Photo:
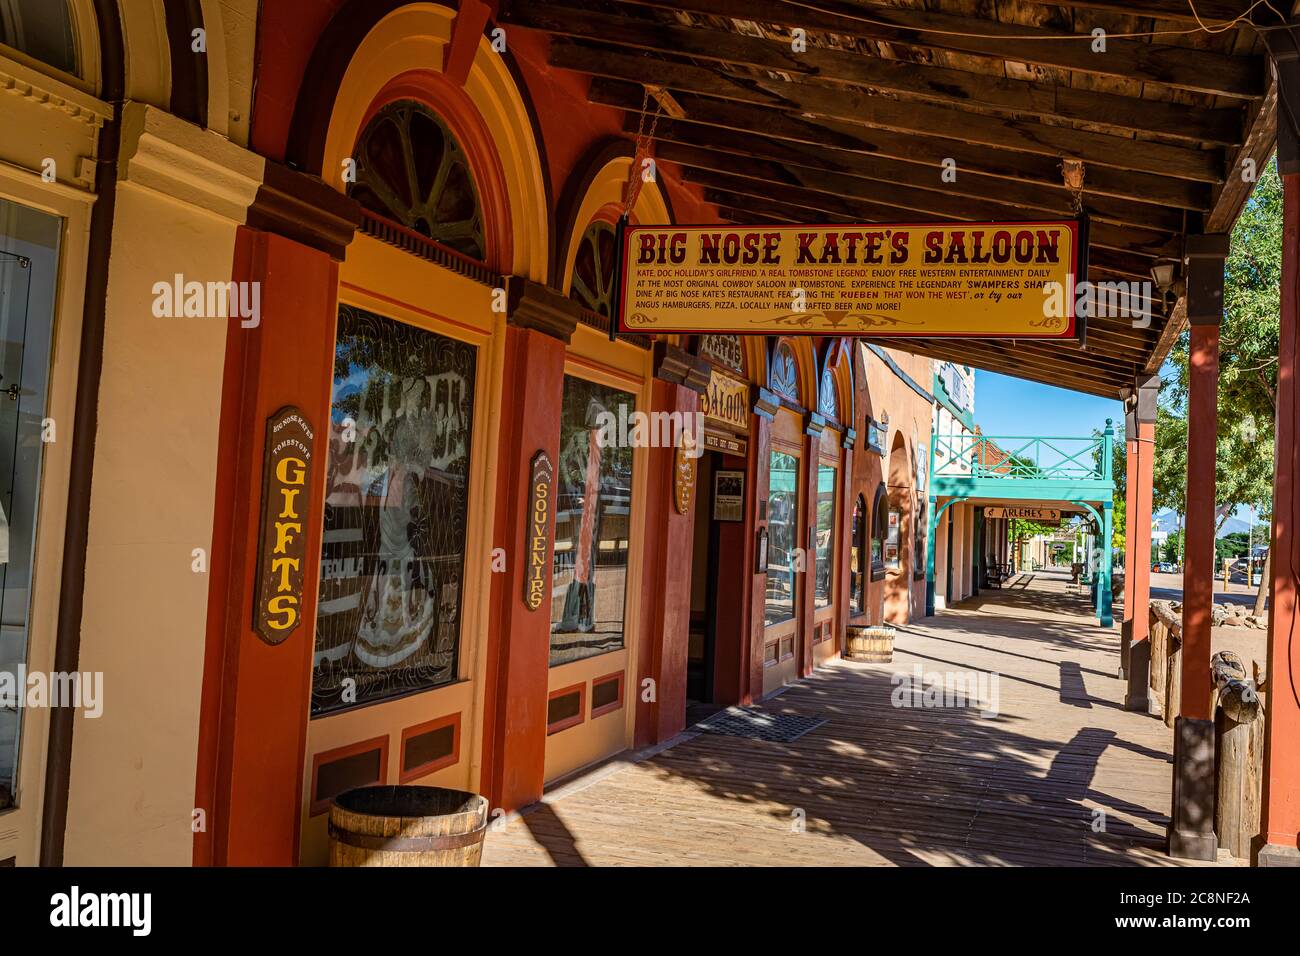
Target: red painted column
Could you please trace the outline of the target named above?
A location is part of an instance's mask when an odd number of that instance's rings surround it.
[[[1135,510],[1137,454],[1135,398],[1130,398],[1126,404],[1125,425],[1126,449],[1125,550],[1123,612],[1121,627],[1121,639],[1120,662],[1118,675],[1121,680],[1126,677],[1129,667],[1130,648],[1132,636],[1134,597],[1133,593],[1134,579],[1134,524],[1132,520]]]
[[[750,593],[748,684],[742,702],[747,704],[763,697],[765,616],[766,600],[766,574],[756,570],[763,557],[758,552],[758,533],[767,527],[767,506],[769,494],[769,463],[773,418],[781,403],[776,396],[760,388],[758,392],[751,436],[753,447],[753,517],[751,537],[754,543],[752,557],[747,569]]]
[[[1229,244],[1228,235],[1187,236],[1187,310],[1190,332],[1185,548],[1182,620],[1182,668],[1180,714],[1175,723],[1174,782],[1169,842],[1171,856],[1212,861],[1218,849],[1213,827],[1215,799],[1215,745],[1211,706],[1210,664],[1215,524],[1215,490],[1219,330],[1222,314],[1223,270]]]
[[[549,600],[533,611],[523,602],[528,553],[525,549],[532,459],[540,451],[546,451],[557,468],[566,341],[538,329],[506,326],[504,377],[508,394],[520,397],[502,417],[496,490],[498,506],[492,546],[506,554],[506,571],[492,575],[491,617],[487,653],[482,764],[480,787],[494,808],[517,809],[537,801],[543,792],[551,615]],[[543,593],[551,594],[551,570],[548,562]],[[548,539],[554,540],[554,490]]]
[[[1126,665],[1128,684],[1125,699],[1125,709],[1146,713],[1152,712],[1149,691],[1150,669],[1150,577],[1156,406],[1160,383],[1158,374],[1138,379],[1132,420],[1136,423],[1128,478],[1126,523],[1132,543],[1126,573],[1126,616],[1132,601],[1131,624],[1128,659]]]
[[[232,323],[228,339],[221,412],[222,455],[219,461],[195,806],[208,811],[209,831],[195,835],[194,861],[199,865],[297,865],[305,742],[308,716],[329,433],[328,427],[337,303],[337,267],[330,255],[272,233],[241,227],[236,238],[234,280],[260,283],[262,319],[258,328],[243,329]],[[304,531],[306,542],[301,624],[281,645],[266,644],[252,628],[267,418],[285,405],[299,406],[315,429],[315,446]]]
[[[1297,341],[1300,336],[1300,169],[1295,140],[1280,130],[1279,167],[1284,173],[1284,220],[1276,431],[1276,456],[1269,619],[1267,667],[1268,687],[1264,755],[1261,832],[1253,849],[1253,864],[1260,866],[1300,866],[1300,745],[1300,639],[1297,635],[1298,597],[1300,593],[1300,535],[1296,534],[1300,515],[1300,485],[1295,478],[1300,467],[1300,393],[1296,378]]]
[[[643,626],[638,657],[636,743],[642,745],[665,741],[684,729],[685,723],[695,508],[708,506],[708,499],[699,500],[710,491],[696,486],[691,507],[685,515],[678,512],[675,503],[677,449],[656,447],[645,450],[648,469],[643,586]],[[656,378],[652,390],[652,411],[690,415],[700,410],[699,393],[686,386]],[[644,700],[645,680],[653,680],[653,700]]]
[[[1182,618],[1182,679],[1180,712],[1185,717],[1203,720],[1210,717],[1210,624],[1214,582],[1213,577],[1215,521],[1215,482],[1219,329],[1213,325],[1194,325],[1191,330],[1190,383],[1188,402],[1188,471],[1186,489],[1186,526]]]
[[[803,482],[805,490],[804,503],[803,538],[801,545],[805,551],[804,566],[798,585],[802,590],[803,600],[798,614],[799,628],[796,650],[799,676],[804,677],[813,673],[813,655],[816,566],[816,523],[820,442],[821,426],[807,430],[804,444],[805,448]]]

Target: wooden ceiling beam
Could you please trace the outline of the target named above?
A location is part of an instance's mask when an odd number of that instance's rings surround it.
[[[1261,56],[1237,56],[1141,39],[1110,38],[1104,56],[1092,52],[1092,36],[1047,27],[1003,22],[990,18],[968,17],[874,3],[819,0],[816,5],[775,0],[621,0],[624,6],[650,7],[676,14],[683,12],[827,32],[869,41],[883,41],[922,49],[945,50],[1002,60],[1150,83],[1202,93],[1247,99],[1264,95],[1267,69]],[[595,13],[593,0],[566,0],[566,7],[539,0],[512,0],[502,9],[505,21],[564,35],[580,35],[582,19]]]
[[[583,38],[624,47],[620,50],[555,41],[549,55],[550,65],[598,76],[639,82],[650,81],[676,89],[774,107],[835,109],[845,84],[919,97],[956,106],[978,106],[1014,114],[1065,119],[1105,126],[1121,132],[1153,132],[1197,143],[1239,145],[1245,132],[1243,107],[1201,108],[869,56],[852,52],[814,47],[796,55],[787,42],[695,27],[646,27],[637,22],[610,33]],[[766,76],[742,76],[688,63],[646,57],[644,51],[689,56],[721,64],[733,63],[789,75],[790,80]],[[661,49],[655,43],[669,43]]]
[[[1023,208],[989,198],[977,199],[832,173],[820,173],[810,169],[800,176],[792,176],[779,166],[771,172],[764,172],[764,164],[721,153],[699,156],[697,152],[683,151],[667,142],[654,151],[658,159],[683,166],[682,178],[699,185],[733,189],[732,179],[741,179],[750,184],[744,191],[749,194],[755,189],[798,189],[835,196],[846,196],[901,209],[900,219],[936,216],[958,221],[996,221],[1022,219],[1074,219],[1074,210],[1065,202],[1054,208]],[[1097,245],[1126,249],[1138,243],[1150,243],[1148,254],[1174,254],[1178,249],[1170,246],[1171,230],[1123,226],[1095,217],[1093,225]]]
[[[995,202],[1037,213],[1072,212],[1072,197],[1059,181],[1054,185],[996,177],[969,171],[959,174],[954,182],[943,183],[936,171],[920,164],[842,151],[815,150],[799,144],[774,141],[687,123],[666,126],[662,121],[657,131],[656,155],[668,161],[699,168],[733,169],[756,178],[769,178],[795,185],[832,184],[844,177],[878,183],[892,189],[923,189],[954,197]],[[1182,209],[1112,197],[1085,191],[1085,206],[1094,217],[1117,223],[1182,233],[1187,215]]]
[[[668,142],[656,144],[655,156],[658,160],[673,163],[686,169],[723,173],[757,181],[880,202],[927,214],[945,215],[968,220],[993,220],[1039,218],[1074,218],[1075,214],[1067,194],[1040,190],[1041,201],[1031,204],[1006,201],[1001,189],[995,189],[983,196],[972,196],[929,188],[917,188],[895,181],[881,181],[803,167],[791,167],[752,158]],[[1118,223],[1088,203],[1094,222],[1115,225],[1130,225],[1165,233],[1181,232],[1184,222],[1181,212],[1146,205],[1150,222],[1140,222],[1136,213],[1130,211],[1127,223]],[[1116,204],[1131,207],[1145,204]]]
[[[837,90],[790,83],[790,104],[772,107],[685,92],[675,87],[675,99],[688,116],[717,115],[733,108],[749,112],[781,112],[824,120],[828,129],[861,127],[907,134],[930,134],[942,129],[944,137],[1015,152],[1056,158],[1069,157],[1083,160],[1092,167],[1103,166],[1214,184],[1224,180],[1224,152],[1220,149],[1196,149],[1091,132],[1029,120],[1018,120],[911,101],[904,102],[858,90]],[[593,80],[587,94],[593,103],[636,109],[642,87],[627,81],[599,77]],[[646,59],[645,79],[659,85],[660,76],[653,65],[658,61]]]
[[[1149,18],[1194,26],[1204,24],[1212,27],[1221,27],[1235,20],[1252,6],[1249,0],[1181,0],[1026,0],[1026,2],[1049,6],[1071,8],[1076,11],[1076,25],[1080,22],[1080,11],[1091,11],[1126,16]]]
[[[972,354],[967,350],[965,340],[895,339],[872,339],[868,335],[867,340],[889,348],[974,367],[1020,379],[1054,386],[1107,398],[1117,398],[1121,387],[1131,384],[1131,380],[1123,383],[1107,378],[1100,379],[1072,374],[1065,368],[1047,371],[1032,368],[1003,358]]]
[[[732,141],[732,152],[754,146],[751,156],[835,169],[845,153],[891,159],[929,168],[935,184],[943,188],[944,159],[952,159],[958,181],[966,173],[1062,188],[1060,165],[1058,158],[1003,150],[935,136],[900,133],[845,124],[839,128],[774,111],[721,103],[723,109],[700,111],[681,121],[659,120],[657,138],[709,145],[682,124],[727,132],[711,141]],[[1087,168],[1084,193],[1199,211],[1209,208],[1209,188],[1206,184],[1144,173],[1098,167]],[[625,128],[635,132],[641,103],[639,96],[631,107],[624,107],[627,97],[619,95],[615,104],[631,113]]]
[[[733,198],[740,195],[784,203],[822,212],[845,221],[870,222],[905,222],[917,218],[915,210],[876,200],[862,199],[854,195],[837,195],[701,170],[688,170],[685,175],[687,181],[721,193],[725,205]],[[1089,243],[1092,248],[1108,248],[1125,253],[1134,253],[1153,257],[1176,256],[1182,247],[1180,238],[1163,233],[1097,223],[1090,228]],[[949,222],[978,221],[973,217],[959,217],[929,213],[926,218]]]

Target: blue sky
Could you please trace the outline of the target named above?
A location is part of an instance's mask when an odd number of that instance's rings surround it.
[[[1119,401],[1099,398],[1068,390],[1026,381],[975,369],[975,419],[985,434],[991,436],[1022,436],[1089,437],[1094,429],[1102,429],[1108,417],[1114,419],[1117,427],[1123,427],[1123,406]]]
[[[1016,436],[1088,437],[1094,428],[1101,429],[1108,417],[1113,419],[1118,430],[1123,425],[1123,406],[1119,401],[1100,398],[1068,390],[975,369],[975,419],[986,436]],[[1243,521],[1251,521],[1252,509],[1243,506],[1234,512],[1234,517]]]

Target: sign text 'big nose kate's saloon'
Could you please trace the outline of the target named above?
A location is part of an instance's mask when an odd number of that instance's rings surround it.
[[[986,338],[1075,338],[1080,332],[1073,305],[1076,282],[1080,277],[1080,222],[1071,221],[982,224],[890,224],[827,226],[766,226],[727,230],[716,227],[628,227],[625,235],[620,328],[630,332],[777,334],[869,334],[874,337],[941,336],[978,336]]]

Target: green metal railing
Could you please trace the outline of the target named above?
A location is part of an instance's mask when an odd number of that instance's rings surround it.
[[[960,477],[1035,480],[1111,480],[1113,432],[1108,428],[1104,434],[1086,438],[1030,437],[1026,436],[934,435],[931,441],[932,475],[939,477]]]

